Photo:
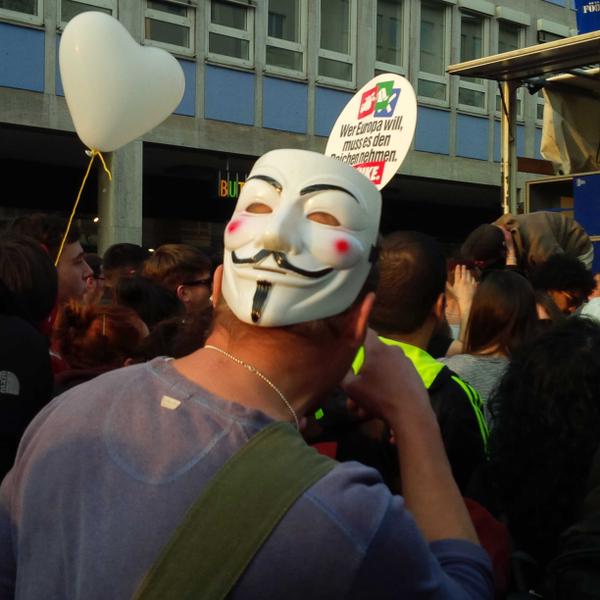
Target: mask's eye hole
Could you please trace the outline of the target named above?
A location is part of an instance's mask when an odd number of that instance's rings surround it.
[[[244,210],[247,212],[257,214],[266,214],[272,212],[272,208],[266,204],[257,202],[253,202]]]
[[[308,215],[308,219],[318,223],[331,226],[336,226],[334,227],[340,226],[340,222],[332,215],[326,212],[318,211],[319,212],[314,212]]]

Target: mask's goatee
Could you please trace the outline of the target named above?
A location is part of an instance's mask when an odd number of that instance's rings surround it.
[[[262,280],[264,281],[257,281],[257,285],[253,300],[251,315],[252,322],[257,323],[260,319],[262,315],[264,306],[271,288],[272,284],[271,282]]]

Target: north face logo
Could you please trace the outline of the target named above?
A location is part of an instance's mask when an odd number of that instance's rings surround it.
[[[16,375],[9,371],[0,371],[0,393],[13,395],[18,396],[20,393],[20,384],[18,379]]]

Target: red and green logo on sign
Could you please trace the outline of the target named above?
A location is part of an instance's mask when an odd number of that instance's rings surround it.
[[[393,87],[394,81],[384,81],[363,93],[359,108],[358,118],[362,119],[370,115],[374,115],[374,117],[389,117],[393,116],[394,112],[401,90]]]

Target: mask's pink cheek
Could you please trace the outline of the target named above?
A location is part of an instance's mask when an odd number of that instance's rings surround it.
[[[339,256],[343,256],[347,255],[350,250],[350,246],[349,242],[345,239],[339,239],[334,242],[334,247],[336,252]]]
[[[227,233],[232,234],[233,234],[238,231],[242,224],[242,221],[239,219],[238,219],[231,221],[227,226]]]

